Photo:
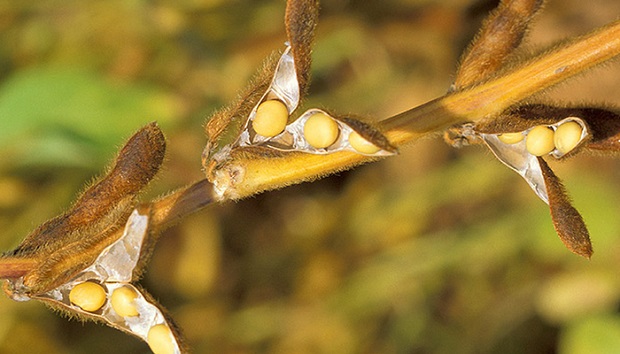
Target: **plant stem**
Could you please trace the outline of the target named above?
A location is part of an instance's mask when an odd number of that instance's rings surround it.
[[[213,190],[213,185],[204,178],[196,183],[173,192],[157,200],[150,203],[151,213],[150,228],[153,233],[158,233],[171,226],[183,218],[206,207],[215,201]]]
[[[411,142],[421,135],[440,129],[459,122],[474,121],[498,115],[512,105],[582,72],[606,61],[620,54],[620,19],[591,33],[548,51],[527,61],[521,65],[486,82],[448,95],[380,122],[381,127],[390,141],[397,146]]]

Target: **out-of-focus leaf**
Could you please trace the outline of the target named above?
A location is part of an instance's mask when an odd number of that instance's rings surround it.
[[[120,137],[124,137],[145,122],[156,120],[164,125],[169,124],[178,116],[179,110],[174,98],[161,90],[154,87],[135,84],[128,85],[113,82],[94,72],[44,67],[17,73],[0,87],[0,148],[13,144],[12,152],[22,152],[13,157],[45,155],[45,161],[50,164],[76,163],[80,158],[74,155],[89,147],[100,153],[107,153],[113,150]]]
[[[553,323],[561,323],[570,321],[590,314],[611,311],[616,305],[620,296],[620,290],[615,272],[605,272],[588,270],[580,273],[575,272],[568,274],[559,275],[547,282],[542,289],[536,302],[538,311],[544,318]]]
[[[584,321],[577,323],[570,327],[561,335],[559,344],[558,353],[563,354],[579,354],[602,353],[616,353],[620,352],[620,317],[616,316],[605,315],[598,317],[594,317]]]

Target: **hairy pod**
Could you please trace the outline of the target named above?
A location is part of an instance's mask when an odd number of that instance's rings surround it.
[[[589,259],[592,255],[593,251],[588,230],[580,214],[572,205],[559,178],[553,172],[542,158],[538,157],[549,198],[549,203],[552,220],[556,231],[561,240],[571,252]]]
[[[292,0],[287,2],[285,17],[285,25],[287,34],[295,60],[295,65],[299,89],[303,97],[307,91],[310,76],[311,58],[311,51],[314,38],[314,34],[318,19],[319,11],[319,5],[318,0]]]
[[[535,14],[540,10],[543,4],[544,0],[502,0],[499,5],[485,20],[478,34],[462,58],[456,76],[453,89],[460,89],[478,83],[487,79],[505,66],[511,59],[515,49],[520,45]]]
[[[122,148],[109,172],[82,193],[70,210],[44,223],[27,236],[17,248],[4,256],[9,257],[34,259],[37,264],[34,270],[24,277],[24,284],[32,294],[45,291],[69,278],[76,272],[91,263],[102,249],[113,241],[113,237],[118,234],[131,210],[136,196],[154,177],[163,161],[165,152],[165,138],[156,123],[151,123],[134,134]]]

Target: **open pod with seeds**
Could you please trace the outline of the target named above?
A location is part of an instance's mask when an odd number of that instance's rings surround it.
[[[16,249],[3,255],[1,261],[18,266],[13,272],[4,272],[4,290],[8,296],[17,301],[39,300],[72,316],[101,321],[115,328],[135,336],[147,342],[154,353],[180,354],[183,349],[178,332],[164,311],[147,292],[133,284],[139,277],[155,240],[150,229],[151,209],[148,205],[134,209],[136,196],[156,174],[163,161],[165,150],[165,140],[158,126],[152,122],[131,137],[120,151],[115,163],[106,176],[85,191],[69,211],[44,223],[22,241]]]
[[[5,290],[10,297],[20,302],[33,299],[42,301],[71,315],[104,322],[110,326],[144,340],[155,354],[180,354],[182,347],[178,331],[165,312],[147,292],[132,283],[145,239],[148,234],[149,216],[146,210],[135,209],[130,215],[121,237],[103,250],[92,264],[74,275],[71,279],[52,289],[38,293],[31,293],[25,285],[23,277],[7,280]]]
[[[289,41],[276,64],[266,65],[264,70],[260,72],[254,84],[236,105],[215,114],[206,125],[206,132],[209,140],[203,155],[203,164],[207,171],[208,178],[216,185],[222,196],[226,193],[224,185],[229,186],[228,182],[220,182],[221,170],[239,155],[265,160],[266,165],[274,157],[285,158],[285,153],[329,154],[344,151],[375,157],[394,155],[398,150],[389,143],[388,139],[375,128],[354,117],[337,115],[320,109],[310,109],[296,116],[295,113],[307,88],[309,78],[311,46],[318,14],[318,2],[313,0],[288,1],[285,22]],[[235,173],[237,178],[243,178],[243,164],[239,163]]]
[[[561,160],[575,155],[581,151],[620,151],[620,123],[618,114],[609,110],[589,107],[583,108],[567,108],[541,104],[516,105],[485,119],[452,127],[444,133],[446,141],[456,147],[484,143],[500,161],[523,177],[539,198],[549,205],[554,226],[560,238],[570,251],[590,259],[592,248],[588,231],[581,216],[571,203],[560,180],[542,157],[549,156]],[[510,65],[515,57],[514,52],[523,40],[532,20],[544,4],[544,0],[503,0],[485,21],[477,36],[463,56],[451,91],[463,90],[490,79]],[[568,66],[559,66],[553,73],[566,70]]]
[[[288,0],[286,12],[286,28],[289,41],[283,53],[269,63],[237,103],[213,116],[206,125],[208,144],[202,155],[207,178],[150,204],[136,207],[136,196],[156,174],[163,160],[165,141],[156,124],[150,124],[134,135],[121,150],[114,166],[105,177],[86,190],[69,211],[41,225],[14,250],[2,256],[2,278],[7,280],[3,289],[13,299],[21,301],[37,299],[79,317],[98,320],[146,341],[156,354],[184,352],[177,330],[163,309],[142,289],[135,284],[143,269],[159,228],[214,201],[237,198],[311,179],[397,152],[395,147],[454,124],[489,117],[488,121],[469,123],[456,128],[458,142],[484,142],[501,161],[523,176],[540,198],[549,204],[556,230],[568,248],[585,257],[590,257],[592,250],[587,230],[580,215],[572,206],[561,183],[541,156],[550,155],[561,160],[583,150],[616,152],[620,150],[620,117],[613,111],[595,108],[560,108],[543,105],[514,106],[539,91],[620,53],[620,22],[568,44],[558,53],[548,52],[514,69],[505,67],[512,50],[519,45],[531,19],[542,5],[542,0],[503,0],[485,23],[482,31],[462,61],[451,93],[383,121],[380,126],[390,140],[378,129],[357,119],[317,109],[296,113],[309,83],[310,49],[318,14],[317,0]],[[590,54],[589,58],[573,58],[583,49]],[[511,86],[515,77],[524,83]],[[592,50],[592,41],[600,47]]]
[[[548,204],[549,199],[540,167],[538,161],[538,157],[546,155],[552,156],[558,159],[563,157],[582,145],[591,135],[587,126],[579,117],[568,117],[554,124],[540,124],[529,127],[524,130],[499,133],[484,133],[477,130],[479,136],[501,162],[521,175],[540,198]]]
[[[458,141],[458,145],[484,143],[500,161],[523,177],[539,198],[549,205],[554,226],[560,237],[569,250],[588,259],[593,252],[587,229],[580,215],[572,205],[560,181],[542,157],[549,156],[559,160],[565,159],[584,151],[616,154],[620,149],[620,115],[608,109],[594,108],[567,108],[538,104],[522,106],[508,111],[501,116],[492,120],[466,124],[450,130],[451,137],[447,140]]]

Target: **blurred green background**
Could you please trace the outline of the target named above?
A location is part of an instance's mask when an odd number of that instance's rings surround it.
[[[546,205],[536,198],[524,181],[481,148],[451,149],[439,139],[427,139],[403,150],[401,155],[313,183],[299,185],[239,202],[213,206],[166,232],[141,283],[171,311],[195,353],[620,353],[620,162],[611,158],[580,156],[564,163],[551,162],[589,225],[596,253],[590,262],[569,253],[554,233]],[[202,178],[200,158],[205,141],[202,125],[207,115],[232,100],[270,51],[282,48],[284,0],[213,0],[0,0],[0,250],[10,250],[35,226],[65,209],[87,182],[102,171],[126,138],[146,122],[159,121],[170,143],[165,167],[144,197],[150,198]],[[314,53],[313,83],[306,107],[327,107],[342,113],[352,112],[376,119],[385,118],[443,94],[449,86],[459,55],[494,2],[466,0],[324,0]],[[149,353],[146,344],[102,325],[64,319],[37,302],[16,303],[2,296],[0,300],[0,353]],[[616,19],[620,9],[618,0],[551,0],[531,33],[525,53]],[[548,92],[548,100],[620,104],[617,94],[620,68],[617,62]]]

